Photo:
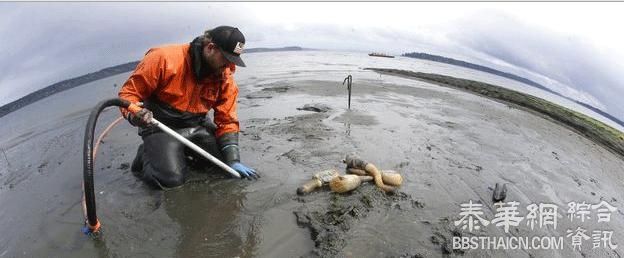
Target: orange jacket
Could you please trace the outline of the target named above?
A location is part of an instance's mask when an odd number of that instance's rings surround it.
[[[154,94],[157,99],[182,112],[205,116],[210,109],[214,109],[214,121],[217,126],[215,136],[218,138],[226,133],[239,132],[239,123],[236,112],[237,106],[238,87],[233,77],[235,70],[235,65],[226,68],[221,75],[205,79],[198,82],[192,70],[189,52],[190,44],[164,46],[150,49],[120,90],[118,96],[133,103],[145,101]],[[128,109],[121,109],[123,116],[127,117]]]

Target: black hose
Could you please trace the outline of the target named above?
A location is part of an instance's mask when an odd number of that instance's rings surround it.
[[[105,100],[97,104],[91,112],[87,123],[84,141],[83,158],[84,192],[85,202],[87,217],[87,222],[90,227],[96,227],[98,223],[96,212],[96,208],[94,188],[93,171],[94,156],[93,155],[94,135],[97,119],[100,113],[106,108],[112,106],[116,106],[125,108],[129,108],[130,102],[117,98]]]

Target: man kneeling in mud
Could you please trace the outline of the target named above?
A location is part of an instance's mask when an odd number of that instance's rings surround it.
[[[149,183],[165,189],[181,186],[185,181],[189,171],[189,155],[200,165],[216,167],[211,162],[189,150],[180,142],[151,124],[151,117],[155,118],[205,150],[228,165],[240,174],[242,178],[255,179],[259,176],[255,170],[244,165],[240,161],[238,142],[239,134],[239,122],[237,116],[237,104],[238,88],[233,76],[236,66],[246,67],[240,56],[243,50],[245,39],[243,34],[236,28],[228,26],[219,26],[196,38],[190,44],[169,45],[151,48],[118,93],[119,97],[133,103],[143,102],[143,110],[133,114],[122,108],[121,113],[133,125],[139,127],[139,133],[143,141],[132,164],[131,169],[136,176]],[[207,119],[207,112],[214,109],[214,123]]]

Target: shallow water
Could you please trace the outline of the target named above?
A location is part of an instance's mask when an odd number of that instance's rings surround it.
[[[84,127],[90,109],[97,101],[114,96],[129,74],[114,76],[57,94],[1,118],[0,169],[0,256],[105,257],[295,257],[319,254],[309,228],[297,222],[294,212],[323,211],[342,197],[323,190],[299,198],[294,190],[315,172],[331,168],[343,169],[341,160],[347,152],[355,152],[380,168],[397,170],[404,175],[403,199],[380,199],[336,236],[347,240],[325,255],[364,257],[407,256],[411,255],[440,256],[445,254],[439,242],[452,236],[451,222],[457,219],[460,204],[472,200],[481,200],[487,208],[486,215],[493,217],[491,196],[494,183],[508,183],[508,199],[527,205],[532,202],[556,203],[561,209],[572,200],[592,202],[606,200],[616,207],[623,198],[621,169],[624,163],[619,157],[564,127],[501,103],[459,91],[409,79],[387,76],[359,69],[366,67],[385,67],[431,72],[473,79],[530,92],[531,88],[503,78],[451,66],[407,58],[384,59],[351,53],[309,51],[248,54],[247,66],[236,73],[240,87],[239,112],[242,127],[241,142],[243,162],[259,170],[263,177],[257,182],[229,179],[221,175],[194,173],[190,183],[179,189],[164,192],[150,189],[134,177],[127,166],[132,160],[140,139],[133,128],[125,122],[115,128],[102,144],[96,160],[95,177],[98,213],[104,229],[102,239],[95,241],[84,236],[80,231],[83,221],[80,205]],[[564,250],[490,250],[468,251],[468,256],[581,256],[566,239]],[[575,225],[561,218],[558,229],[520,230],[516,235],[565,236],[565,229]],[[352,109],[347,111],[346,87],[341,84],[347,74],[354,75]],[[614,232],[624,232],[624,215],[617,211],[608,225]],[[323,103],[333,109],[325,113],[296,110],[305,104]],[[617,256],[614,252],[589,246],[582,254],[593,256]],[[112,109],[101,116],[99,127],[104,127],[119,115]],[[490,236],[502,235],[500,228],[490,227],[480,233]],[[366,184],[352,198],[375,189]],[[622,236],[616,233],[614,241],[622,241]],[[565,210],[558,210],[561,217],[565,219]]]

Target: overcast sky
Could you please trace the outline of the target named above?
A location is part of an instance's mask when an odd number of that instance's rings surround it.
[[[421,51],[474,62],[523,76],[530,76],[566,95],[585,102],[624,119],[624,83],[623,79],[624,37],[620,27],[624,22],[624,3],[459,3],[455,2],[445,3],[326,3],[196,3],[131,3],[127,2],[79,3],[12,2],[0,4],[0,105],[6,104],[34,91],[59,81],[130,61],[139,60],[148,48],[158,44],[187,42],[208,28],[224,24],[236,25],[246,34],[247,48],[262,47],[298,46],[313,48],[369,52],[373,50],[381,50],[399,55],[406,52]]]

